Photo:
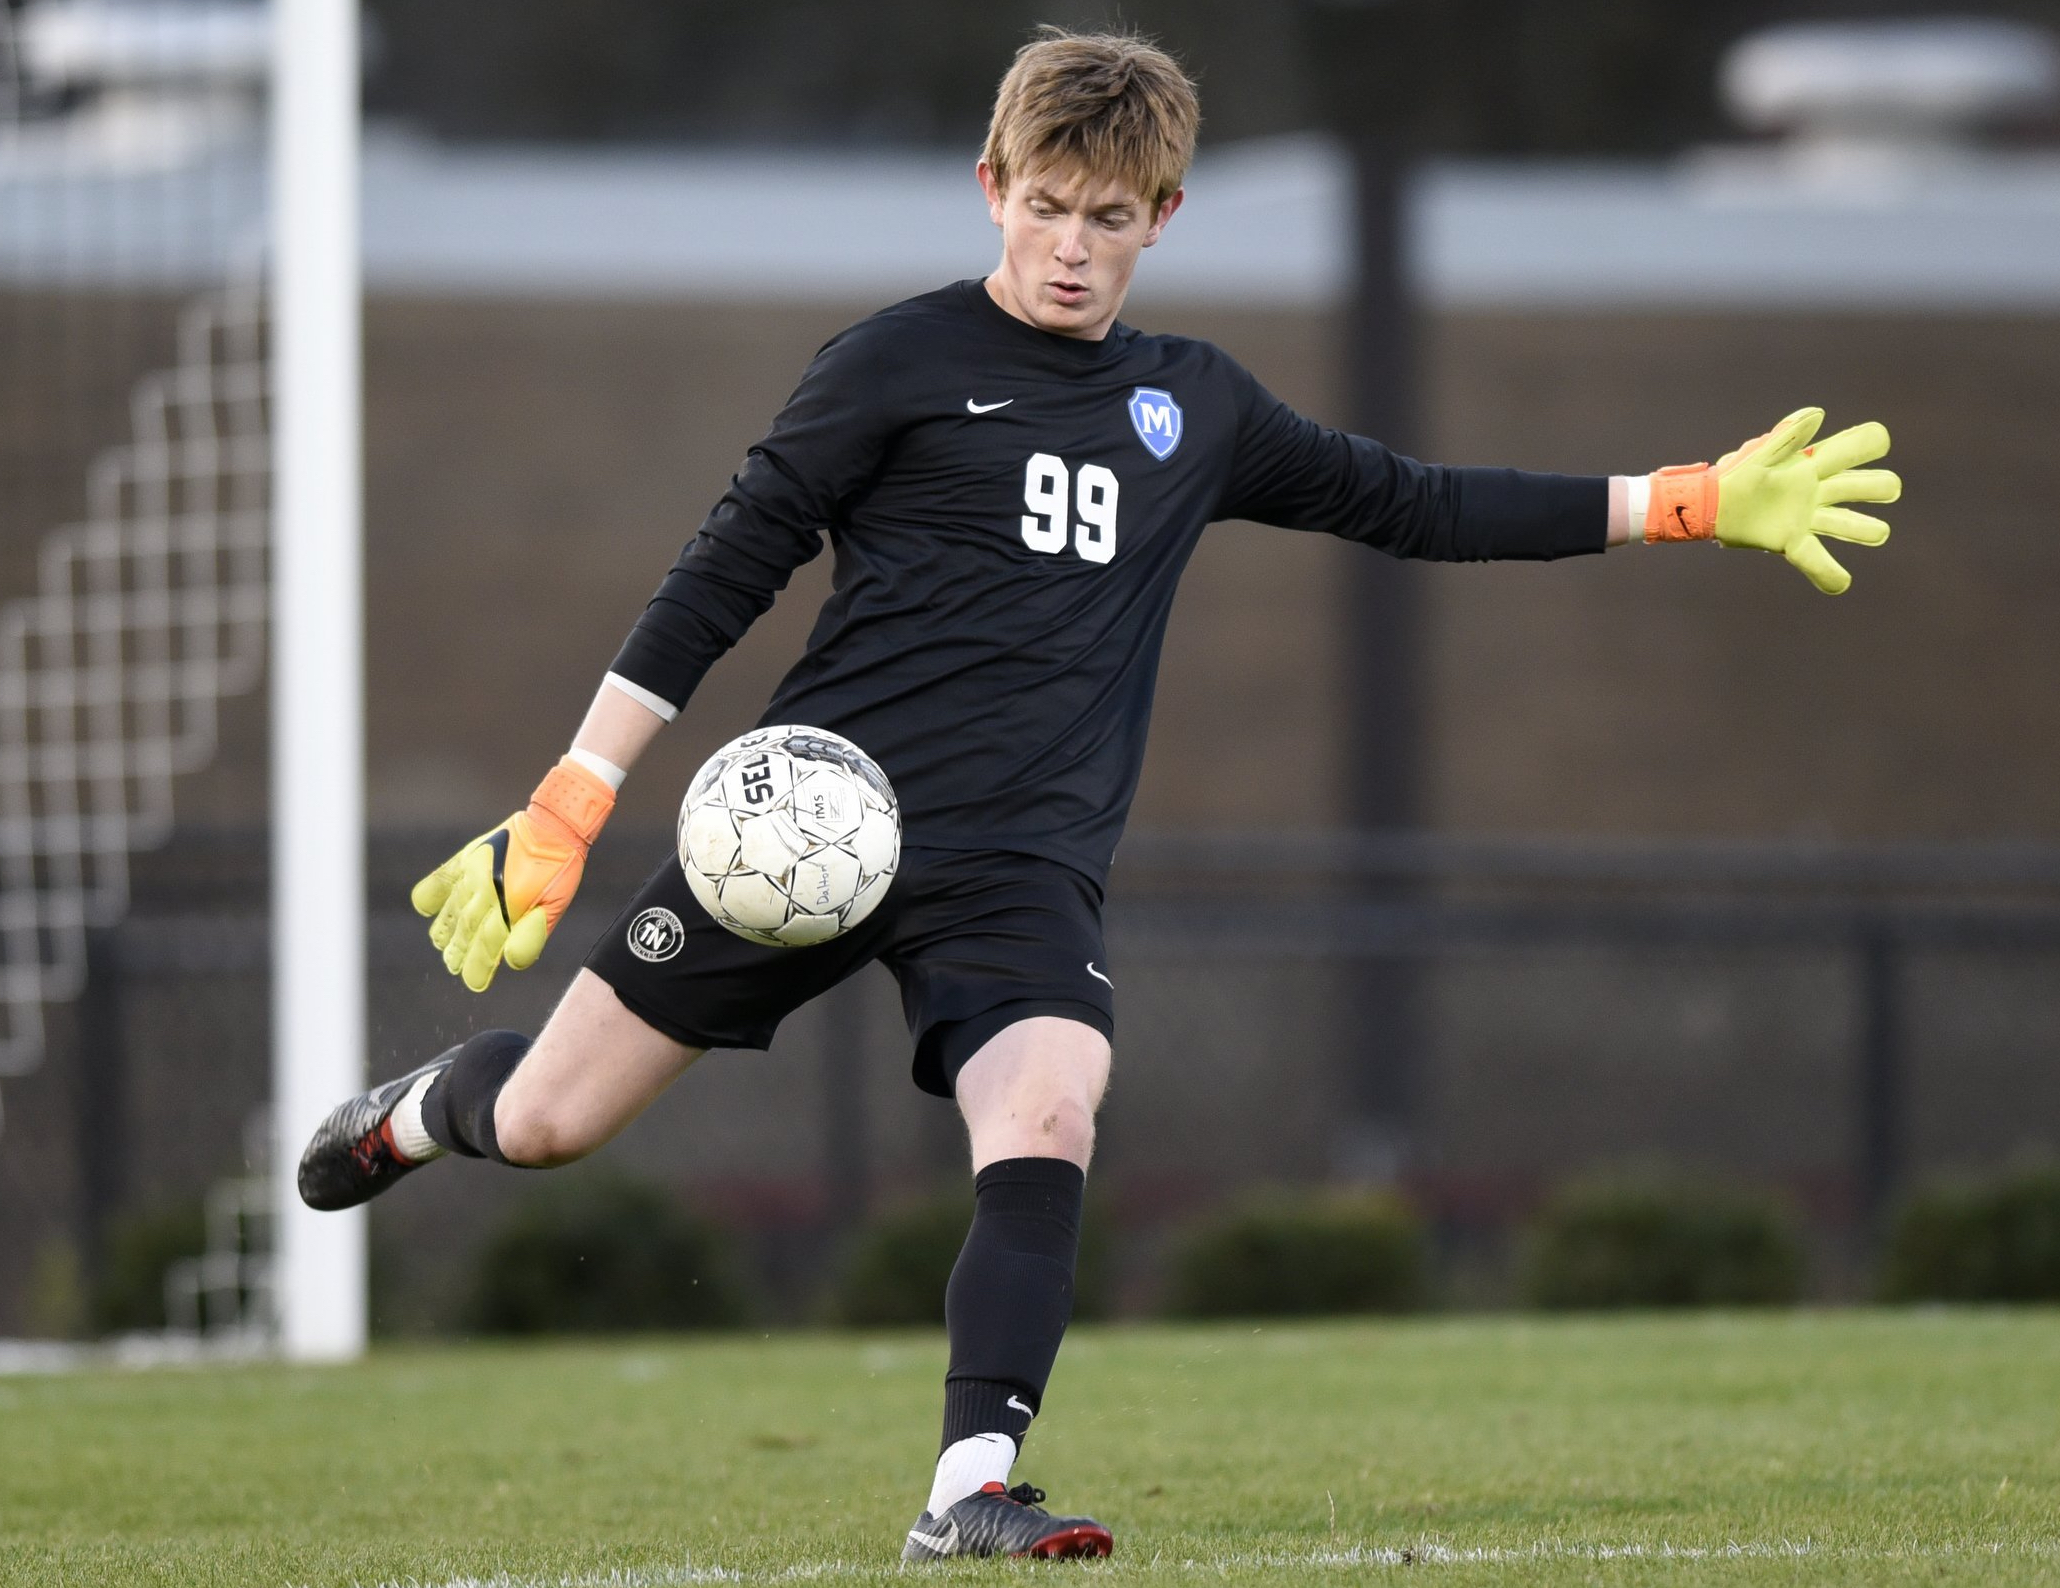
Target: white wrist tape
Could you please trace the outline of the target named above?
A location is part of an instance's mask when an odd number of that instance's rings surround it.
[[[594,752],[573,745],[567,752],[568,757],[606,782],[613,791],[619,792],[627,776],[627,771]]]
[[[1629,531],[1627,544],[1644,544],[1646,519],[1650,504],[1651,484],[1649,475],[1625,477]]]
[[[670,723],[678,717],[679,709],[654,692],[611,671],[605,675],[604,682],[652,712],[664,721]]]

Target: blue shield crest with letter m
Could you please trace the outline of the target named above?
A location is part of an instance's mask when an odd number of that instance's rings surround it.
[[[1139,439],[1157,460],[1164,461],[1177,449],[1183,433],[1183,412],[1168,392],[1159,389],[1139,387],[1134,389],[1128,400],[1128,411]]]

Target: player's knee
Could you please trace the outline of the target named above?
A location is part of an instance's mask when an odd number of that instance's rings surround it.
[[[551,1168],[565,1165],[587,1155],[598,1144],[584,1139],[585,1133],[543,1099],[534,1099],[504,1091],[495,1108],[495,1135],[503,1157],[512,1165],[533,1168]]]
[[[1084,1163],[1091,1152],[1095,1136],[1095,1113],[1091,1104],[1078,1096],[1060,1096],[1030,1114],[1031,1144],[1036,1150],[1029,1155],[1060,1157]]]

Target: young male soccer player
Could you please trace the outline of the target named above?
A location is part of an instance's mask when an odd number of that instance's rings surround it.
[[[1780,552],[1827,593],[1849,582],[1817,536],[1878,545],[1888,526],[1837,504],[1895,500],[1896,476],[1859,467],[1887,451],[1883,427],[1866,424],[1809,447],[1823,415],[1806,409],[1719,461],[1633,478],[1584,478],[1420,464],[1296,416],[1216,347],[1117,323],[1135,265],[1178,210],[1199,119],[1195,90],[1170,57],[1138,39],[1048,31],[1021,51],[1000,89],[978,176],[1003,243],[996,270],[883,310],[827,343],[635,625],[563,759],[519,812],[454,856],[413,891],[448,968],[484,991],[500,963],[532,965],[571,897],[627,769],[828,533],[835,555],[834,594],[762,721],[813,724],[848,736],[880,761],[899,793],[906,832],[901,871],[879,910],[845,937],[798,950],[760,947],[729,934],[698,909],[669,854],[598,944],[536,1039],[491,1030],[335,1110],[306,1149],[300,1191],[318,1209],[359,1204],[445,1152],[545,1168],[592,1153],[709,1047],[764,1048],[784,1015],[877,958],[900,980],[920,1088],[958,1101],[970,1135],[976,1210],[946,1298],[949,1341],[942,1452],[903,1556],[1107,1554],[1110,1534],[1088,1518],[1048,1515],[1009,1471],[1042,1399],[1070,1313],[1083,1186],[1111,1054],[1115,1002],[1099,926],[1104,880],[1140,770],[1158,652],[1178,576],[1208,522],[1235,518],[1332,533],[1401,557],[1557,559],[1620,544],[1704,539]],[[629,926],[648,910],[668,911],[683,931],[632,939]]]

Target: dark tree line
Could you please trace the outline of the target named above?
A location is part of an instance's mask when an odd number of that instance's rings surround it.
[[[1229,140],[1349,122],[1374,123],[1428,149],[1508,155],[1597,155],[1658,153],[1728,133],[1715,90],[1715,64],[1727,43],[1768,21],[1929,14],[1959,8],[1934,0],[1228,0],[758,0],[367,0],[384,38],[372,104],[450,138],[788,143],[970,143],[980,136],[994,82],[1036,22],[1129,24],[1161,38],[1202,77],[1209,139]],[[2060,0],[1990,0],[1979,11],[2060,27]]]

